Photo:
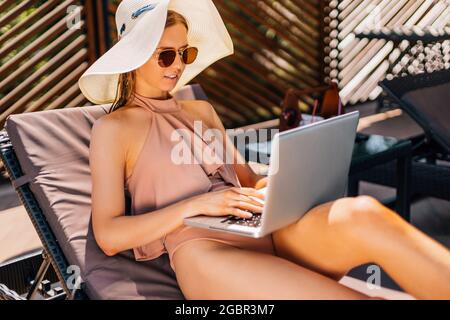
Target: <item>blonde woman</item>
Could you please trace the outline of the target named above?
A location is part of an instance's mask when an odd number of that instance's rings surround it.
[[[370,297],[339,284],[338,280],[355,266],[371,262],[379,264],[407,292],[417,298],[450,298],[450,251],[425,235],[371,197],[344,198],[314,208],[298,221],[265,237],[257,239],[185,226],[182,219],[202,214],[211,216],[232,215],[245,218],[262,212],[262,205],[249,196],[264,198],[257,190],[265,185],[267,179],[255,174],[247,164],[203,164],[177,165],[171,159],[174,143],[170,138],[176,129],[186,129],[193,134],[193,120],[201,120],[203,129],[214,128],[225,134],[224,126],[211,105],[204,101],[178,101],[171,95],[216,60],[234,53],[231,39],[212,1],[208,0],[157,1],[123,0],[117,11],[116,20],[120,41],[87,70],[80,80],[80,87],[88,99],[97,104],[113,102],[113,111],[95,122],[92,132],[90,160],[92,179],[92,221],[96,241],[105,254],[110,256],[132,248],[137,261],[154,259],[167,252],[182,292],[189,299],[366,299]],[[131,215],[126,217],[124,191],[132,198]]]

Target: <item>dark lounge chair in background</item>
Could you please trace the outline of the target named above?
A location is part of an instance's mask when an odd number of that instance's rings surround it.
[[[391,80],[385,80],[380,83],[382,87],[391,99],[401,107],[423,130],[425,134],[414,139],[413,143],[414,147],[411,174],[411,195],[413,199],[427,196],[450,200],[450,70],[444,70],[435,72],[395,78]],[[361,180],[367,181],[392,187],[396,186],[395,164],[387,164],[368,171],[362,176]]]

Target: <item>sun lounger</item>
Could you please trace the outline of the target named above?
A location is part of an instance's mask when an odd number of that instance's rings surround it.
[[[92,125],[99,118],[107,113],[111,105],[98,105],[85,107],[63,109],[12,115],[6,121],[6,130],[0,137],[0,154],[13,184],[38,234],[43,246],[43,262],[37,273],[34,284],[29,290],[26,298],[31,299],[36,297],[36,290],[50,267],[54,269],[57,278],[64,291],[58,298],[68,299],[184,299],[166,254],[154,260],[145,262],[136,262],[131,249],[112,257],[106,256],[97,245],[93,235],[91,221],[91,185],[89,165],[89,144]],[[207,99],[199,85],[185,86],[176,96],[179,99]],[[6,286],[0,285],[0,300],[23,300],[24,298]],[[398,298],[398,293],[391,295],[389,290],[380,289],[375,292],[379,296]],[[79,270],[82,282],[78,290],[73,290],[77,272]],[[347,286],[352,283],[347,276],[343,281]],[[126,214],[130,203],[128,198]]]
[[[411,189],[411,196],[430,196],[450,200],[450,143],[450,69],[436,72],[396,78],[392,80],[384,80],[381,85],[385,91],[423,130],[425,135],[414,140],[414,151],[412,164]],[[367,172],[361,179],[367,181],[394,187],[396,186],[395,175],[395,164],[388,164]]]
[[[43,263],[35,280],[36,285],[40,283],[50,265],[54,268],[67,297],[74,299],[178,299],[183,298],[166,254],[155,260],[137,263],[131,250],[112,257],[105,256],[94,240],[90,219],[91,215],[91,184],[89,166],[89,145],[91,128],[95,120],[106,114],[111,105],[97,105],[88,107],[61,109],[31,113],[18,114],[9,116],[5,124],[6,133],[3,137],[1,147],[1,156],[13,184],[35,227],[44,248],[44,258]],[[178,99],[205,99],[206,96],[199,85],[192,85],[184,88],[175,95]],[[79,290],[73,290],[75,282],[78,270],[83,281]],[[36,291],[36,287],[32,287],[27,298],[32,298]]]

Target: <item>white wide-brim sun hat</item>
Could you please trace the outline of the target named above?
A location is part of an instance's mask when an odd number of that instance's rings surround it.
[[[233,42],[217,9],[211,0],[123,0],[118,7],[116,14],[117,33],[120,39],[117,43],[97,60],[83,73],[78,82],[80,89],[86,98],[95,104],[108,104],[114,102],[116,97],[119,75],[139,68],[149,60],[157,48],[165,28],[168,10],[172,10],[184,16],[187,21],[189,28],[187,37],[189,46],[198,47],[198,58],[191,64],[187,65],[175,87],[169,94],[174,93],[215,62],[234,53]]]

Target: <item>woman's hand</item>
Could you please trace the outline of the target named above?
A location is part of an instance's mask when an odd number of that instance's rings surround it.
[[[187,204],[188,208],[187,213],[187,217],[190,217],[203,214],[209,216],[222,216],[231,215],[243,218],[251,218],[253,214],[244,210],[247,210],[256,213],[262,213],[263,209],[263,205],[250,197],[254,197],[263,200],[265,196],[253,188],[246,188],[232,187],[222,190],[209,192],[187,199]]]
[[[255,184],[254,188],[257,189],[261,189],[267,186],[268,178],[269,177],[265,176],[263,177],[258,179]]]

